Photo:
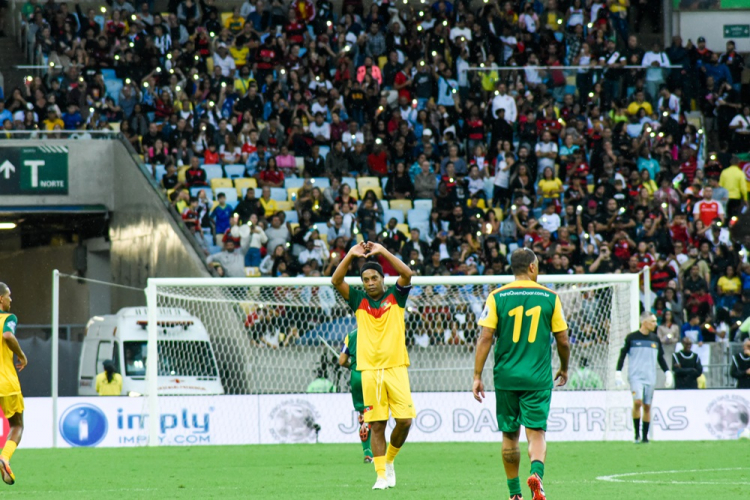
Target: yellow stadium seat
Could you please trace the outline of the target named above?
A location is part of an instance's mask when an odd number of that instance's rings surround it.
[[[234,183],[235,187],[242,189],[243,188],[256,188],[258,187],[256,178],[235,178]]]
[[[225,26],[226,22],[226,20],[230,18],[232,16],[232,12],[223,12],[219,15],[221,16],[221,25],[224,26]]]
[[[214,70],[214,62],[212,57],[208,57],[206,60],[207,72],[209,74],[213,74]]]
[[[324,241],[327,245],[328,243],[327,237],[328,237],[327,233],[319,233],[320,239]]]
[[[592,194],[594,191],[594,184],[588,184],[587,186],[587,190],[589,194]]]
[[[261,273],[258,267],[246,267],[245,269],[246,277],[260,277]]]
[[[361,177],[357,179],[357,189],[361,192],[364,188],[371,187],[381,187],[380,180],[376,177]]]
[[[492,209],[495,212],[497,220],[500,221],[504,220],[503,219],[503,211],[501,208],[497,207]]]
[[[288,197],[288,201],[292,203],[296,201],[296,195],[300,188],[296,187],[297,188],[287,188]]]
[[[210,180],[210,184],[213,191],[219,188],[232,188],[234,187],[231,179],[225,178],[214,178]]]
[[[391,209],[400,210],[404,213],[404,217],[406,217],[409,210],[413,209],[411,200],[406,199],[402,200],[395,199],[390,201],[389,205]]]
[[[294,205],[292,202],[288,201],[277,201],[276,203],[278,211],[287,211],[292,210],[294,209]]]
[[[409,224],[401,223],[397,225],[397,230],[408,236],[410,233],[410,229],[408,225]]]
[[[376,196],[378,199],[382,199],[382,188],[378,186],[373,186],[375,187],[367,187],[363,189],[359,189],[359,200],[363,200],[365,195],[367,191],[373,191]]]
[[[178,179],[179,182],[183,183],[186,181],[186,177],[185,173],[189,168],[189,166],[183,166],[179,168],[177,173]]]
[[[364,239],[362,234],[358,233],[356,235],[356,241],[357,243],[361,243],[364,242]]]
[[[485,200],[480,198],[478,201],[477,206],[477,208],[485,209],[487,208],[486,205]],[[470,203],[471,199],[467,199],[466,207],[470,206]]]

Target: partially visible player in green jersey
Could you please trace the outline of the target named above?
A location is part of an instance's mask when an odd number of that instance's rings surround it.
[[[338,359],[340,365],[351,369],[350,381],[351,391],[354,408],[359,414],[360,431],[359,433],[362,444],[364,455],[364,463],[373,463],[373,453],[371,449],[370,436],[370,425],[364,421],[364,412],[365,408],[362,387],[362,377],[361,373],[357,368],[356,360],[357,344],[357,330],[354,330],[346,336],[343,347]]]
[[[532,472],[527,481],[534,500],[546,500],[542,482],[546,452],[546,440],[545,435],[553,385],[551,362],[551,337],[555,339],[562,367],[554,377],[560,387],[567,382],[570,350],[566,323],[559,297],[549,289],[537,283],[538,261],[533,251],[522,247],[511,254],[511,267],[515,278],[513,282],[493,291],[488,298],[478,323],[483,329],[477,342],[473,388],[474,397],[481,403],[485,395],[481,374],[494,340],[494,378],[498,427],[503,433],[502,457],[512,500],[523,500],[519,478],[520,451],[519,447],[520,425],[525,426]]]

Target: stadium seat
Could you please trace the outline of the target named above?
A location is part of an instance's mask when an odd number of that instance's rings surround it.
[[[290,211],[294,209],[294,205],[292,202],[286,201],[277,201],[276,204],[278,210],[281,211]]]
[[[342,177],[341,182],[342,187],[345,184],[349,185],[350,188],[353,189],[357,186],[356,179],[353,177]]]
[[[245,165],[227,165],[223,168],[228,178],[233,179],[243,178],[245,174]]]
[[[154,176],[157,182],[160,182],[165,174],[166,174],[166,167],[163,165],[155,165],[153,166]]]
[[[224,187],[220,188],[214,189],[214,198],[218,199],[219,192],[225,194],[226,198],[226,203],[234,208],[238,203],[238,195],[235,187]]]
[[[238,193],[241,199],[245,199],[244,198],[248,189],[254,189],[255,195],[256,198],[260,198],[262,194],[262,189],[258,188],[254,188],[242,187],[244,188],[239,188],[237,189],[241,192]]]
[[[271,188],[270,191],[271,191],[270,195],[271,199],[278,201],[287,201],[287,191],[283,188]],[[262,188],[261,193],[262,195]],[[260,197],[260,195],[257,196]]]
[[[205,191],[207,197],[210,201],[214,201],[214,196],[212,190],[207,187],[203,186],[197,186],[190,188],[190,195],[196,197],[198,197],[200,190]]]
[[[313,187],[318,187],[318,188],[322,189],[326,188],[330,186],[330,182],[328,178],[325,178],[317,177],[315,178],[311,178],[311,181],[313,185]]]
[[[369,188],[380,188],[380,183],[378,177],[361,177],[356,180],[357,186],[357,190],[361,192],[365,192]]]
[[[286,218],[286,222],[294,223],[298,223],[298,215],[296,211],[292,210],[287,210],[285,211],[284,211]]]
[[[315,227],[321,235],[326,234],[327,236],[328,231],[328,227],[326,223],[324,222],[319,222],[314,224]]]
[[[381,200],[378,200],[380,205],[381,205],[383,211],[389,210],[390,208],[389,201],[384,199],[379,199]]]
[[[359,199],[364,199],[364,197],[367,191],[373,191],[376,196],[379,200],[382,199],[382,189],[378,186],[369,186],[364,189],[362,189],[358,190],[359,195]]]
[[[397,229],[403,233],[403,234],[408,236],[410,233],[410,228],[407,224],[403,223],[399,223],[398,225],[397,223]]]
[[[295,160],[295,165],[298,170],[298,172],[302,172],[304,168],[304,157],[297,157],[296,155]]]
[[[418,199],[414,200],[414,208],[416,209],[420,209],[424,210],[431,211],[433,207],[433,201],[430,199]]]
[[[296,202],[297,191],[298,192],[300,188],[287,188],[286,191],[287,195],[283,201],[287,201]]]
[[[495,213],[498,221],[502,221],[504,216],[502,208],[496,207],[492,209]]]
[[[211,189],[224,188],[234,188],[233,183],[231,179],[223,178],[214,178],[210,179]]]
[[[477,206],[479,208],[484,209],[488,208],[486,206],[485,200],[480,198],[478,201]],[[470,199],[467,199],[467,201],[466,206],[468,207],[470,203]]]
[[[386,177],[382,177],[380,180],[380,185],[382,189],[385,193],[386,190],[386,186],[388,181],[388,178]]]
[[[190,168],[187,166],[181,166],[183,167],[179,167],[177,173],[178,181],[182,183],[186,182],[186,177],[185,173]]]
[[[397,210],[401,210],[405,217],[408,211],[412,209],[412,204],[411,200],[405,199],[401,200],[400,198],[395,200],[390,200],[389,204],[391,209]]]
[[[207,179],[220,178],[224,177],[223,169],[222,169],[221,165],[211,164],[207,164],[202,167],[206,173]]]
[[[286,189],[293,188],[301,188],[304,184],[305,179],[301,178],[286,178],[285,181],[284,186]]]
[[[423,223],[429,223],[429,214],[426,210],[414,209],[410,209],[407,214],[407,220],[409,225],[412,226]]]
[[[293,235],[298,227],[299,227],[299,223],[294,222],[290,222],[289,227],[291,234]]]
[[[391,218],[395,218],[398,223],[403,223],[405,219],[404,218],[404,213],[400,210],[389,209],[384,211],[383,219],[385,224],[387,224]]]
[[[257,182],[255,178],[237,178],[239,179],[234,179],[234,183],[235,187],[239,189],[244,188],[252,187],[253,188],[258,188]]]

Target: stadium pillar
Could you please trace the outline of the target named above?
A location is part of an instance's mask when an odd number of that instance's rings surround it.
[[[52,275],[52,291],[51,346],[51,387],[52,409],[52,445],[54,449],[58,447],[58,370],[59,356],[59,271],[55,268]]]
[[[147,298],[147,318],[148,322],[147,327],[148,338],[147,345],[147,364],[146,369],[148,406],[149,410],[148,423],[148,446],[158,446],[159,424],[160,417],[158,403],[158,361],[157,338],[157,289],[155,283],[149,278],[146,292]]]
[[[643,269],[644,275],[644,311],[650,311],[652,306],[651,301],[652,296],[651,287],[650,267],[646,265]]]
[[[673,0],[662,0],[663,22],[663,47],[667,48],[671,46],[673,33]]]

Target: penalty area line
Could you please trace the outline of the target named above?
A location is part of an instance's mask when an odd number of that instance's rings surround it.
[[[638,476],[653,475],[687,473],[704,472],[735,471],[749,470],[745,467],[739,467],[735,468],[721,468],[703,469],[681,470],[651,471],[634,472],[602,476],[595,478],[599,481],[620,483],[653,484],[694,485],[750,485],[750,481],[715,481],[663,480],[631,479],[626,479]]]

